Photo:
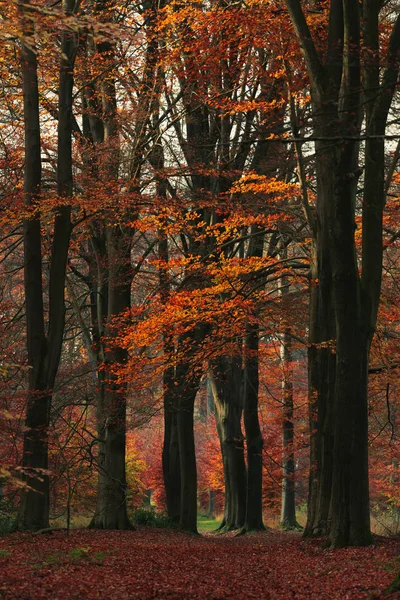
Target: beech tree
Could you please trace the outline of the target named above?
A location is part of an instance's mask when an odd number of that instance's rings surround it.
[[[290,333],[290,328],[286,327],[281,335],[280,350],[280,355],[282,363],[282,469],[282,489],[281,524],[284,529],[295,529],[298,525],[296,519],[295,486],[295,467],[294,444],[294,429],[293,368],[292,361],[293,357]],[[280,292],[282,297],[288,294],[290,285],[287,277],[282,277],[280,284],[281,286]],[[284,256],[288,253],[284,252]]]
[[[91,301],[90,317],[91,327],[82,322],[87,347],[97,374],[98,387],[96,410],[98,459],[98,487],[96,511],[91,524],[94,528],[127,529],[131,527],[127,514],[126,451],[126,421],[127,387],[116,381],[115,365],[126,363],[127,351],[119,346],[116,320],[130,311],[132,296],[132,281],[155,244],[148,244],[135,265],[134,246],[135,225],[142,190],[141,173],[149,158],[155,133],[150,129],[160,87],[158,83],[158,43],[153,34],[157,10],[153,3],[144,3],[142,11],[146,18],[146,46],[138,77],[133,77],[135,88],[128,91],[132,122],[125,123],[118,115],[118,90],[127,86],[117,70],[120,62],[129,70],[126,59],[117,48],[113,33],[114,6],[99,1],[94,8],[94,16],[101,22],[102,35],[89,37],[86,48],[89,61],[93,68],[93,79],[84,82],[85,91],[82,102],[84,179],[90,192],[98,198],[98,206],[94,217],[90,221],[90,236],[81,253],[88,258],[89,269],[87,274],[71,266],[72,272],[89,286]],[[111,211],[103,210],[104,189],[96,192],[93,188],[101,182],[110,195],[118,199],[121,179],[126,183],[124,195],[129,197],[128,206],[120,209],[116,200]],[[129,136],[129,158],[123,143],[127,131]]]
[[[209,57],[204,65],[199,62],[195,50],[203,40],[194,37],[188,24],[193,17],[186,16],[184,34],[179,29],[181,17],[177,16],[177,35],[183,35],[184,49],[181,60],[175,68],[180,85],[186,122],[184,130],[178,118],[174,120],[176,136],[191,174],[190,187],[193,207],[197,206],[198,199],[209,200],[205,208],[201,206],[197,209],[198,219],[196,231],[185,240],[184,251],[189,258],[197,257],[202,265],[218,264],[218,254],[222,260],[233,260],[238,251],[243,258],[244,244],[233,235],[220,246],[216,235],[207,235],[207,231],[225,227],[230,218],[232,197],[230,187],[247,167],[263,174],[262,165],[267,162],[265,173],[272,176],[275,168],[269,154],[273,154],[267,143],[258,143],[258,139],[270,134],[282,117],[282,112],[271,110],[272,118],[268,113],[269,102],[273,106],[280,91],[269,71],[273,74],[274,62],[268,63],[269,52],[255,51],[251,47],[252,33],[248,32],[248,46],[243,43],[243,38],[231,32],[232,23],[237,23],[240,12],[228,5],[220,4],[208,13],[198,10],[198,19],[205,36],[209,36],[211,44],[220,43],[217,57]],[[238,342],[227,341],[229,353],[217,357],[209,362],[216,412],[217,425],[224,459],[226,494],[225,516],[221,528],[243,528],[246,519],[244,441],[240,423],[244,405],[243,398],[242,340],[246,335],[244,327]],[[249,400],[255,383],[258,364],[256,358],[251,369],[248,362],[248,377],[253,381],[246,387],[246,395]],[[255,445],[251,456],[260,459],[259,470],[261,469],[261,438],[249,434],[248,440],[254,441]],[[254,230],[258,246],[253,258],[262,257],[264,244],[263,231]],[[257,392],[252,399],[253,406],[248,405],[249,427],[252,419],[257,419]],[[217,30],[210,18],[214,13],[223,16],[223,30]],[[202,282],[196,272],[198,284],[209,290],[210,278],[206,268]],[[255,15],[243,9],[243,22],[250,25]],[[168,448],[177,448],[170,445],[170,430],[168,427],[164,448],[164,462]],[[212,159],[218,166],[218,173],[208,174],[207,167]],[[249,108],[260,103],[260,118]],[[175,108],[177,97],[168,99],[168,106]],[[256,485],[261,499],[261,476]],[[252,239],[253,234],[251,230],[244,240]],[[226,28],[227,38],[220,37]],[[241,231],[248,233],[245,224]],[[214,334],[206,329],[208,337]],[[243,73],[246,64],[249,70]],[[226,111],[231,106],[231,115]],[[220,206],[215,205],[220,198]],[[260,513],[257,522],[262,520]],[[201,230],[206,232],[200,237]]]
[[[398,55],[400,40],[400,18],[396,17],[386,53],[380,51],[379,28],[380,4],[375,1],[363,3],[362,11],[357,1],[349,0],[332,0],[329,10],[329,28],[324,55],[316,48],[300,2],[288,0],[287,5],[308,70],[313,108],[313,127],[316,140],[317,210],[316,252],[319,293],[315,309],[328,317],[326,298],[331,299],[335,326],[335,389],[332,406],[328,408],[333,420],[333,434],[330,544],[335,547],[345,545],[363,545],[371,543],[369,507],[368,470],[368,399],[367,392],[369,351],[376,324],[382,272],[382,214],[385,200],[384,187],[385,174],[384,145],[388,115],[398,77]],[[360,276],[354,238],[357,201],[357,182],[364,171],[364,190],[362,206],[362,270]],[[363,169],[359,166],[363,111],[361,100],[365,101],[365,158]]]
[[[38,64],[35,46],[35,21],[29,5],[20,5],[23,36],[21,44],[21,66],[23,86],[25,139],[24,197],[29,214],[24,221],[24,259],[27,341],[29,372],[29,387],[26,414],[26,429],[24,435],[23,468],[27,486],[23,491],[20,509],[20,527],[24,529],[39,529],[48,526],[49,508],[48,433],[52,392],[60,361],[65,321],[65,307],[64,294],[66,265],[71,229],[71,209],[67,201],[72,195],[72,151],[71,147],[73,71],[77,45],[77,36],[72,30],[62,34],[58,106],[57,193],[62,204],[55,209],[53,240],[51,248],[48,293],[49,311],[47,324],[44,303],[41,222],[40,218],[42,169],[41,158],[41,136],[39,115]],[[63,7],[66,15],[71,14],[76,3],[67,1]]]

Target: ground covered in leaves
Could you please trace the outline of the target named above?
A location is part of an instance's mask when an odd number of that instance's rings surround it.
[[[321,540],[303,541],[300,535],[271,532],[237,537],[208,535],[200,537],[169,530],[140,527],[134,532],[113,532],[73,530],[68,538],[63,531],[47,535],[16,534],[0,539],[0,598],[34,600],[43,598],[69,600],[99,599],[106,600],[133,599],[148,600],[157,598],[169,600],[207,598],[215,600],[272,599],[343,599],[383,598],[381,591],[389,585],[400,568],[400,540],[379,538],[373,547],[355,549],[329,550],[321,549]],[[384,598],[400,598],[398,593]]]

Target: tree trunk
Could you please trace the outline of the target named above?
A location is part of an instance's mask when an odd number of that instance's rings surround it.
[[[172,522],[179,523],[180,515],[180,501],[181,495],[179,446],[177,424],[177,415],[176,398],[174,394],[174,378],[170,379],[169,374],[165,372],[164,377],[164,438],[162,456],[163,476],[166,495],[167,510],[168,516]]]
[[[339,169],[335,174],[334,195],[331,199],[331,217],[333,225],[330,236],[333,276],[333,293],[337,335],[336,350],[336,376],[334,426],[334,441],[332,495],[332,522],[330,536],[332,546],[337,547],[345,545],[366,545],[372,542],[370,530],[368,470],[368,396],[367,392],[368,374],[369,337],[363,321],[366,299],[360,286],[357,261],[354,243],[354,220],[353,216],[354,196],[354,183],[348,183],[349,172],[355,171],[355,166],[344,151]]]
[[[105,235],[107,258],[108,286],[107,320],[106,331],[109,349],[105,351],[106,379],[103,400],[104,404],[98,407],[99,459],[98,489],[96,511],[90,526],[101,529],[132,529],[127,512],[127,491],[125,455],[126,451],[126,385],[117,385],[112,369],[113,365],[126,363],[128,353],[117,344],[118,333],[113,326],[113,319],[129,310],[131,305],[131,245],[132,231],[125,232],[123,227],[112,223],[105,226]],[[115,46],[108,38],[97,43],[97,49],[109,71],[101,81],[100,90],[102,109],[102,128],[97,122],[93,122],[93,138],[104,133],[104,169],[106,181],[110,186],[110,194],[119,176],[120,150],[115,73]],[[107,15],[108,8],[104,0],[98,0],[95,5],[95,12],[102,18]]]
[[[219,434],[224,467],[225,491],[225,504],[223,528],[229,530],[242,528],[245,522],[246,506],[246,469],[244,457],[244,441],[241,426],[241,419],[243,410],[242,387],[242,368],[240,355],[232,357],[222,357],[216,360],[213,365],[213,371],[210,377],[213,394],[217,424],[217,430]]]
[[[126,444],[126,387],[116,384],[112,373],[107,373],[107,380],[103,399],[104,407],[98,406],[100,431],[98,489],[96,511],[90,527],[101,529],[128,529],[132,528],[127,515],[125,454]],[[128,241],[120,228],[109,226],[107,230],[108,263],[109,267],[108,298],[109,325],[112,325],[112,320],[115,315],[119,315],[130,308],[131,286],[130,237]],[[116,341],[117,332],[113,328],[108,327],[108,332],[110,348],[106,353],[106,365],[112,365],[125,362],[127,358],[126,350],[121,349]]]
[[[178,400],[175,387],[175,368],[171,366],[175,350],[173,338],[169,331],[164,331],[163,340],[165,363],[163,374],[164,420],[164,435],[162,455],[162,464],[168,516],[173,523],[179,523],[180,515],[181,481],[178,432],[177,427],[177,408]],[[169,259],[168,236],[160,229],[158,243],[159,257],[161,264],[159,270],[159,279],[160,297],[165,307],[170,293],[170,284],[167,265]],[[154,162],[158,172],[162,172],[164,165],[164,155],[161,147],[154,154]],[[166,181],[160,178],[157,182],[157,195],[166,202]]]
[[[109,389],[106,393],[107,418],[104,430],[104,440],[99,444],[98,455],[98,481],[96,511],[91,523],[91,528],[104,529],[118,529],[123,530],[132,528],[127,515],[126,492],[125,448],[126,406],[125,399],[119,390]]]
[[[26,305],[28,362],[30,367],[22,464],[26,482],[30,489],[23,489],[20,508],[20,527],[24,529],[38,529],[48,527],[49,511],[48,442],[49,407],[50,399],[44,391],[46,387],[44,368],[44,363],[47,350],[43,309],[41,242],[40,219],[36,217],[24,220],[24,278]],[[41,149],[37,68],[37,59],[34,49],[23,40],[21,51],[21,62],[24,108],[25,140],[24,196],[26,206],[31,207],[39,201],[41,188]],[[33,23],[25,15],[26,8],[21,7],[24,35],[28,37],[34,33]]]
[[[244,394],[244,417],[247,453],[247,483],[245,531],[251,531],[264,530],[262,507],[262,458],[263,440],[260,428],[258,414],[259,368],[258,353],[258,324],[253,323],[247,325],[245,341]]]
[[[243,347],[244,361],[244,420],[246,440],[247,458],[246,514],[245,523],[243,531],[264,530],[262,503],[263,440],[259,423],[258,408],[259,380],[259,326],[256,313],[252,318],[252,322],[247,322]],[[251,231],[253,235],[250,240],[247,257],[263,257],[264,236],[260,234],[260,228],[252,225]]]
[[[293,393],[292,366],[291,365],[292,359],[290,331],[286,330],[282,335],[281,344],[281,356],[283,373],[282,388],[283,416],[282,423],[282,495],[281,518],[281,526],[285,529],[294,529],[297,527],[295,503],[295,468],[294,445],[294,416]]]
[[[223,434],[220,422],[216,416],[216,425],[218,436],[219,437],[221,454],[223,466],[224,482],[224,509],[223,518],[218,528],[219,531],[224,531],[227,526],[231,512],[230,501],[231,501],[230,484],[230,478],[227,458],[224,452],[223,445]]]
[[[209,499],[208,506],[207,515],[209,519],[215,519],[216,515],[216,495],[215,490],[211,489],[208,490]]]
[[[375,328],[380,294],[382,266],[382,213],[385,199],[384,182],[384,138],[388,115],[398,79],[400,38],[400,15],[394,22],[385,59],[380,59],[379,19],[380,3],[374,0],[362,4],[363,16],[357,0],[348,0],[331,4],[329,11],[329,26],[325,62],[315,46],[299,0],[285,0],[306,64],[310,79],[316,149],[318,232],[318,240],[329,252],[331,271],[331,284],[336,332],[336,362],[335,397],[333,411],[334,433],[331,509],[332,518],[330,541],[332,546],[369,544],[371,540],[369,510],[368,469],[368,363],[369,349]],[[362,100],[365,108],[366,124],[365,176],[362,215],[362,274],[360,278],[354,238],[357,182],[361,172],[358,166],[360,133],[363,116]],[[318,263],[318,277],[324,275],[323,265]]]
[[[310,435],[310,463],[308,513],[304,536],[323,536],[329,534],[330,520],[330,506],[332,475],[333,433],[333,409],[335,386],[336,355],[334,350],[336,338],[331,287],[331,272],[328,249],[321,247],[320,238],[317,238],[319,260],[315,255],[312,259],[310,271],[311,278],[310,289],[310,318],[308,362],[309,411]],[[321,279],[317,277],[320,270]]]
[[[180,512],[179,527],[184,530],[197,534],[197,473],[195,449],[194,428],[194,405],[196,396],[200,383],[200,376],[190,375],[190,366],[186,363],[177,366],[176,372],[177,392],[179,395],[177,402],[177,426],[179,450],[181,491],[180,504]]]
[[[23,488],[20,507],[19,526],[23,529],[35,530],[49,527],[48,429],[50,422],[51,395],[60,361],[65,321],[64,293],[67,256],[71,231],[70,208],[65,205],[56,211],[50,263],[48,332],[46,336],[43,296],[40,217],[33,216],[24,220],[24,281],[26,309],[28,363],[30,367],[22,464],[26,482],[30,488]],[[29,44],[22,42],[21,60],[24,106],[25,144],[24,193],[26,207],[31,208],[40,202],[41,180],[41,150],[37,69],[37,60],[31,37]],[[62,38],[58,110],[59,114],[58,132],[57,185],[59,195],[68,198],[72,195],[72,102],[73,74],[77,43],[76,35],[66,32]],[[24,38],[33,36],[34,29],[33,21],[28,17],[29,7],[21,5]],[[72,11],[75,2],[71,1],[62,4],[66,14]]]
[[[333,416],[333,434],[334,440],[332,461],[333,465],[332,477],[330,542],[333,547],[349,545],[365,545],[371,543],[369,508],[368,464],[368,409],[367,386],[369,341],[364,322],[365,297],[361,288],[354,239],[354,214],[358,147],[356,142],[349,142],[339,154],[335,150],[317,147],[317,172],[323,188],[320,205],[329,226],[327,234],[330,251],[332,274],[333,305],[336,324],[336,351],[335,392]]]

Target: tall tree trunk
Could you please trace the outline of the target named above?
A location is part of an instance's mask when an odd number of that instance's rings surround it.
[[[330,232],[334,308],[336,320],[336,377],[334,415],[334,440],[332,494],[331,498],[332,518],[330,537],[332,546],[355,545],[365,545],[371,543],[369,506],[368,465],[368,397],[367,393],[369,340],[364,321],[365,299],[360,283],[354,240],[354,212],[355,182],[348,179],[357,169],[357,160],[356,149],[350,147],[342,155],[332,186],[333,193],[330,199],[330,215],[333,226]]]
[[[283,405],[282,426],[282,495],[281,518],[281,526],[285,529],[294,529],[297,527],[295,503],[295,467],[294,444],[294,407],[293,400],[292,357],[290,331],[286,330],[282,335],[280,351],[283,371],[282,388],[282,401]]]
[[[322,235],[317,234],[317,255],[313,255],[310,270],[310,317],[308,363],[309,411],[310,435],[310,463],[308,513],[304,536],[323,536],[329,534],[330,520],[330,500],[331,496],[333,448],[333,406],[334,402],[336,362],[335,343],[336,338],[331,283],[331,271],[328,248],[322,246],[321,241]]]
[[[243,531],[261,530],[265,529],[263,522],[262,498],[263,442],[259,421],[258,408],[259,380],[259,327],[257,315],[253,315],[252,322],[247,322],[244,341],[244,387],[243,391],[244,399],[244,420],[246,441],[247,459],[246,513],[245,523]],[[263,257],[264,237],[257,226],[252,226],[251,231],[252,235],[247,253],[248,257]]]
[[[177,426],[179,450],[181,494],[180,501],[180,514],[179,527],[193,533],[197,533],[197,473],[194,432],[194,406],[196,395],[200,385],[200,374],[191,374],[191,367],[189,363],[184,362],[177,365],[176,372],[176,391],[178,395],[177,406]],[[189,337],[193,346],[193,351],[197,348],[197,344],[202,335],[202,327],[200,326],[185,336],[185,343]]]
[[[340,150],[317,141],[318,210],[319,220],[318,243],[321,249],[318,258],[318,275],[320,290],[317,307],[320,315],[325,315],[325,322],[322,326],[323,333],[329,323],[328,314],[331,298],[335,318],[336,354],[334,359],[329,348],[320,348],[317,352],[318,356],[317,391],[319,450],[317,510],[312,525],[312,533],[327,533],[323,530],[330,502],[331,524],[329,535],[332,546],[353,545],[363,545],[370,542],[367,442],[367,339],[363,333],[362,316],[362,299],[354,241],[354,213],[357,176],[358,146],[356,140],[348,143]],[[329,126],[325,123],[321,130],[319,120],[315,131],[326,136],[333,135],[335,108],[330,104],[332,120]],[[329,113],[329,102],[325,101],[324,107]],[[357,127],[357,121],[351,120],[351,127]],[[334,402],[330,393],[334,383]],[[328,341],[325,334],[322,343]],[[321,319],[318,328],[321,334]]]
[[[227,458],[223,446],[223,433],[221,429],[220,419],[216,418],[216,426],[219,439],[220,443],[220,448],[222,460],[223,467],[224,483],[224,509],[223,518],[218,528],[219,531],[224,531],[229,520],[229,515],[232,513],[230,505],[231,499],[232,497],[230,491],[230,477]]]
[[[163,374],[164,400],[164,435],[162,455],[162,465],[168,515],[172,522],[179,523],[180,515],[181,489],[180,460],[177,416],[179,399],[177,395],[176,384],[179,385],[175,378],[174,367],[165,367]],[[169,335],[164,335],[164,347],[168,361],[172,360],[171,355],[174,351],[173,347],[173,343]]]
[[[294,444],[294,414],[293,391],[293,374],[291,341],[290,328],[284,326],[284,330],[281,335],[280,344],[280,353],[282,373],[282,485],[281,526],[285,529],[294,529],[297,527],[295,503],[295,467]],[[288,277],[284,275],[280,278],[279,292],[283,302],[289,291],[290,283]],[[287,259],[287,249],[285,246],[280,252],[280,259]]]
[[[316,167],[318,187],[318,242],[328,250],[336,336],[335,393],[333,411],[333,456],[330,542],[332,546],[363,545],[371,542],[369,511],[368,466],[368,353],[375,327],[380,291],[382,260],[382,213],[384,202],[384,146],[383,141],[388,113],[398,78],[400,38],[400,15],[395,21],[390,39],[382,79],[380,72],[379,14],[381,6],[378,0],[370,0],[363,4],[363,19],[357,0],[345,0],[331,3],[325,63],[315,47],[299,0],[285,0],[307,65],[310,78],[316,148]],[[361,87],[365,95],[367,137],[362,225],[362,275],[360,279],[354,237],[357,190],[359,147],[358,139],[362,123]],[[324,275],[323,264],[318,262],[318,279]],[[361,63],[361,49],[365,47],[366,53]],[[361,25],[364,29],[362,43]]]
[[[24,278],[26,306],[28,363],[30,367],[22,464],[28,488],[23,490],[20,509],[20,526],[24,529],[39,529],[48,526],[49,512],[48,440],[48,434],[50,399],[46,391],[46,379],[44,371],[44,363],[47,350],[47,343],[45,331],[43,304],[41,244],[40,218],[35,217],[24,220]],[[23,42],[21,54],[23,85],[25,133],[25,156],[24,189],[25,202],[28,207],[32,207],[39,201],[41,182],[41,154],[37,70],[37,59],[34,50]]]
[[[24,220],[24,280],[26,308],[28,363],[31,368],[29,372],[29,385],[22,461],[26,482],[29,487],[23,489],[20,506],[19,525],[22,529],[34,530],[47,527],[49,519],[48,429],[50,421],[51,396],[60,360],[65,321],[64,291],[67,255],[71,231],[70,207],[64,206],[56,211],[50,263],[48,331],[46,335],[43,297],[40,217],[35,215]],[[20,6],[22,16],[24,37],[21,50],[21,65],[23,84],[25,139],[24,195],[26,204],[30,209],[40,204],[41,173],[41,156],[37,64],[36,50],[32,47],[34,30],[33,20],[29,16],[29,6]],[[59,195],[68,198],[72,195],[72,103],[73,73],[77,42],[76,35],[66,32],[62,37],[58,111],[59,115],[58,133],[57,187]],[[67,15],[73,10],[74,2],[67,1],[62,5]]]
[[[243,411],[243,391],[241,355],[230,357],[222,357],[216,360],[213,365],[213,371],[210,376],[215,408],[215,415],[217,422],[217,430],[219,434],[224,467],[225,491],[225,501],[224,520],[220,527],[227,530],[238,529],[244,527],[246,510],[246,469],[244,455],[244,440],[241,425],[241,419]]]
[[[167,513],[171,521],[175,523],[179,523],[180,515],[181,486],[180,467],[179,444],[177,424],[177,416],[176,397],[164,388],[164,440],[163,445],[162,460],[164,483],[166,493]],[[174,385],[174,379],[170,380],[164,385]]]
[[[43,301],[40,218],[35,216],[24,220],[24,280],[26,304],[28,362],[30,366],[23,453],[23,468],[28,488],[23,490],[20,509],[20,527],[26,529],[37,529],[48,526],[49,512],[48,439],[48,434],[50,399],[46,391],[46,380],[44,363],[47,350],[47,342],[45,332]],[[30,43],[23,38],[21,52],[21,64],[23,87],[25,136],[24,196],[26,205],[31,209],[39,202],[41,189],[41,149],[37,68],[37,59],[31,38]],[[27,16],[29,7],[21,7],[24,38],[30,38],[34,33],[33,23]]]
[[[177,423],[178,400],[175,387],[175,368],[171,366],[175,352],[174,341],[170,331],[165,331],[163,335],[163,342],[165,361],[163,373],[164,425],[164,434],[162,456],[162,466],[168,516],[173,523],[179,523],[180,515],[181,484],[179,446]],[[170,293],[170,283],[168,271],[169,252],[167,236],[161,228],[158,234],[158,250],[160,262],[159,273],[159,285],[161,302],[166,306]],[[158,141],[152,152],[153,164],[158,174],[163,172],[164,166],[164,153],[161,144],[161,133],[157,124]],[[163,203],[167,202],[167,192],[166,179],[158,177],[156,187],[158,196]],[[159,111],[154,114],[159,116]]]
[[[110,348],[105,353],[105,363],[111,367],[107,375],[104,394],[104,405],[98,407],[98,427],[100,434],[98,488],[96,511],[91,524],[92,527],[103,529],[128,529],[132,527],[127,514],[127,491],[125,457],[126,447],[126,386],[115,383],[115,377],[112,372],[112,366],[119,363],[123,364],[127,358],[127,352],[118,346],[117,338],[118,334],[113,326],[113,319],[127,311],[131,305],[131,232],[125,233],[122,226],[110,224],[105,229],[107,253],[108,281],[108,313],[106,330]],[[101,83],[101,90],[104,139],[106,145],[105,170],[107,181],[112,187],[118,179],[120,156],[115,76],[109,74]],[[115,66],[115,49],[111,42],[104,40],[98,44],[98,51],[113,70]],[[102,1],[97,3],[96,10],[104,11],[105,7]]]
[[[265,529],[263,522],[262,499],[262,458],[263,440],[258,419],[259,365],[258,349],[259,345],[258,333],[259,327],[257,323],[252,323],[247,325],[244,349],[245,356],[244,363],[244,419],[246,439],[247,459],[247,482],[245,531],[255,531]]]
[[[126,493],[127,489],[125,462],[126,436],[126,387],[115,383],[115,376],[111,373],[107,373],[105,388],[102,407],[98,407],[99,413],[99,420],[102,424],[100,433],[98,487],[96,511],[90,526],[101,529],[127,529],[131,528],[127,513]],[[109,275],[108,290],[108,323],[106,332],[109,338],[109,349],[105,354],[106,365],[123,364],[127,358],[127,352],[118,346],[117,333],[112,325],[113,317],[122,314],[130,307],[131,287],[131,277],[130,244],[120,227],[111,227],[107,227],[108,268]]]

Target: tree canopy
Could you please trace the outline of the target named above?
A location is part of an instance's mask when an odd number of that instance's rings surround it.
[[[136,513],[165,512],[170,525],[197,534],[198,511],[220,519],[219,533],[262,531],[271,520],[284,529],[303,530],[304,538],[324,537],[329,548],[371,545],[374,533],[397,532],[399,509],[399,239],[399,100],[400,22],[398,1],[352,0],[264,2],[146,0],[121,4],[109,0],[4,1],[0,10],[0,292],[0,431],[0,507],[6,524],[23,531],[46,530],[56,522],[70,528],[80,518],[92,529],[133,529]]]

